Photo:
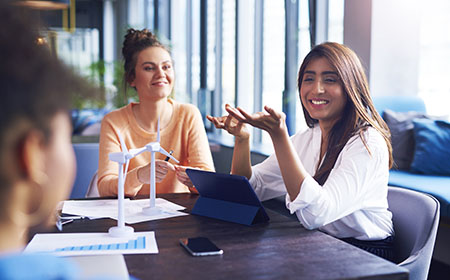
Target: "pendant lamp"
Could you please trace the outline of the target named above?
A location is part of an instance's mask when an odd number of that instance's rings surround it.
[[[68,8],[70,4],[70,0],[51,0],[53,1],[47,0],[25,0],[21,1],[17,1],[16,4],[22,6],[34,9],[43,10],[57,10],[64,9]]]

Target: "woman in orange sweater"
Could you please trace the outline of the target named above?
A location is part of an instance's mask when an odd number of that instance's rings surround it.
[[[137,91],[139,98],[139,103],[131,103],[106,115],[102,121],[100,137],[99,167],[98,176],[98,189],[101,196],[112,196],[117,195],[117,163],[110,161],[108,157],[109,153],[121,151],[118,132],[120,132],[128,149],[142,147],[151,142],[156,141],[158,117],[160,121],[160,144],[167,151],[172,150],[174,157],[181,162],[177,166],[172,160],[164,161],[165,155],[156,153],[156,193],[197,192],[185,172],[186,167],[199,168],[205,170],[213,171],[214,167],[207,137],[199,110],[193,105],[179,103],[168,97],[173,89],[175,77],[172,58],[167,48],[161,44],[153,34],[147,30],[139,30],[129,29],[124,40],[122,51],[125,61],[125,78],[127,83]],[[143,153],[130,160],[125,183],[125,195],[131,197],[143,194],[149,194],[150,162],[150,153]]]

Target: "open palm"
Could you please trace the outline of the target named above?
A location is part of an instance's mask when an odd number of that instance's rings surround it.
[[[283,112],[280,113],[269,107],[265,106],[265,112],[258,112],[253,114],[249,114],[241,108],[237,108],[227,107],[226,109],[229,114],[238,120],[244,123],[247,123],[255,127],[262,129],[266,131],[271,135],[280,131],[285,128],[285,121],[286,117]]]

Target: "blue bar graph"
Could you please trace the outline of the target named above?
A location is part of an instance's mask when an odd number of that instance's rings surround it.
[[[141,236],[136,239],[129,240],[128,242],[123,243],[101,244],[90,245],[80,246],[70,246],[62,248],[58,248],[55,250],[56,252],[69,251],[87,251],[110,250],[126,250],[145,249],[146,244],[145,243],[145,236]]]

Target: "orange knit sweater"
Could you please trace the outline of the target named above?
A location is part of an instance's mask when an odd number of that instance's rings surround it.
[[[173,106],[173,115],[168,125],[160,131],[160,145],[167,151],[173,150],[173,156],[180,161],[179,165],[199,168],[205,170],[214,171],[214,166],[206,134],[199,110],[194,105],[178,103],[171,99],[167,99]],[[101,196],[108,196],[117,195],[118,164],[109,160],[109,153],[121,151],[117,130],[120,130],[128,149],[142,147],[151,142],[156,141],[157,134],[148,132],[139,127],[131,108],[137,104],[132,103],[106,115],[102,121],[101,125],[99,159],[98,182],[98,189]],[[149,184],[143,184],[138,180],[137,173],[138,168],[150,162],[150,152],[145,152],[130,160],[125,186],[125,194],[129,196],[145,194],[149,194]],[[156,184],[156,193],[170,193],[189,192],[188,188],[177,180],[175,172],[169,170],[164,180]],[[165,159],[164,155],[156,152],[155,159]],[[171,164],[177,164],[171,160]]]

